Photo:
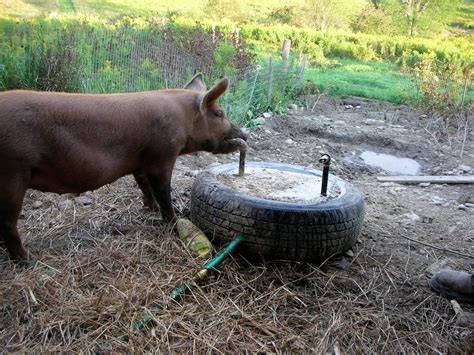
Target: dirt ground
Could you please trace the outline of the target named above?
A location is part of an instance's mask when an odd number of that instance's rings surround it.
[[[366,165],[359,155],[366,150],[414,159],[421,165],[421,175],[474,175],[474,132],[467,133],[461,158],[463,131],[459,132],[460,139],[437,141],[429,116],[410,108],[360,99],[344,102],[323,97],[313,111],[293,109],[289,115],[270,117],[263,126],[252,132],[249,142],[248,160],[285,162],[320,169],[319,159],[322,153],[329,153],[333,160],[331,172],[349,181],[364,193],[366,205],[365,223],[359,240],[352,252],[317,264],[283,261],[250,262],[240,255],[227,262],[220,272],[198,287],[179,304],[173,304],[155,318],[155,326],[139,333],[133,332],[133,324],[183,282],[189,282],[204,261],[194,259],[169,227],[162,224],[159,215],[143,209],[140,192],[130,176],[83,196],[45,194],[33,191],[28,192],[20,222],[23,239],[37,261],[29,267],[20,267],[8,261],[5,250],[0,249],[0,348],[9,351],[77,351],[96,350],[100,343],[115,351],[212,352],[301,352],[332,353],[441,352],[468,353],[474,351],[474,325],[459,320],[448,300],[432,292],[427,285],[428,278],[442,267],[474,272],[474,185],[402,185],[378,182],[376,176],[389,174],[379,168]],[[214,164],[238,160],[238,154],[216,156],[200,153],[179,158],[173,178],[173,201],[181,216],[188,216],[190,190],[196,173]],[[464,312],[474,312],[474,306],[461,303]],[[123,334],[130,336],[128,342],[118,339]]]

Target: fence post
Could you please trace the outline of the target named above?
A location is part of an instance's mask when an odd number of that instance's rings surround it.
[[[283,43],[281,56],[282,56],[283,65],[283,69],[286,74],[288,67],[288,61],[290,53],[291,44],[291,40],[289,39],[285,39]]]
[[[273,77],[273,68],[272,57],[270,54],[269,61],[269,87],[268,89],[267,104],[269,108],[271,106],[272,96]]]
[[[304,55],[302,61],[300,71],[299,71],[297,80],[294,87],[295,87],[298,85],[300,85],[303,80],[304,76],[305,69],[307,62],[307,55]]]
[[[259,72],[258,69],[255,73],[255,77],[252,84],[252,88],[250,92],[249,99],[246,106],[244,113],[244,117],[249,109],[252,102],[253,97],[256,85]]]

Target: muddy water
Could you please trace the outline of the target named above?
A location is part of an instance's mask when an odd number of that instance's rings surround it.
[[[267,168],[247,168],[244,176],[240,177],[234,174],[220,174],[217,178],[226,186],[235,191],[240,192],[255,197],[278,201],[286,202],[307,204],[324,201],[337,197],[340,193],[339,188],[330,181],[328,183],[328,188],[326,197],[320,195],[321,189],[321,178],[317,176],[284,171]]]
[[[364,161],[368,165],[378,167],[390,173],[397,175],[415,175],[419,173],[421,168],[419,163],[412,159],[406,158],[401,158],[388,154],[378,153],[371,151],[365,150],[360,156]]]

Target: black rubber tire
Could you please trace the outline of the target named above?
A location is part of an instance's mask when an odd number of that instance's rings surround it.
[[[218,181],[216,176],[222,173],[238,172],[238,164],[227,164],[217,166],[201,173],[196,177],[191,194],[191,220],[214,241],[228,244],[237,233],[244,234],[246,241],[240,252],[253,255],[258,254],[267,259],[308,260],[317,260],[346,251],[354,245],[361,230],[364,216],[364,203],[362,194],[350,184],[333,175],[329,175],[329,181],[339,187],[340,193],[336,198],[312,204],[303,204],[283,202],[257,198],[231,190]],[[279,163],[257,162],[249,163],[245,167],[265,168],[312,175],[321,177],[322,172],[298,166]]]

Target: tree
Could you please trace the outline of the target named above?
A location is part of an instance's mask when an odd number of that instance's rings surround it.
[[[310,26],[320,31],[325,31],[332,28],[348,28],[350,13],[354,11],[352,8],[348,7],[349,3],[343,0],[305,0],[298,20],[305,22]]]
[[[408,36],[414,36],[416,27],[418,20],[423,14],[427,10],[429,3],[430,5],[430,0],[401,0],[405,8],[405,15],[407,19],[408,23]]]
[[[413,36],[417,34],[418,30],[425,32],[437,32],[445,27],[452,19],[460,2],[459,0],[400,0],[400,4],[402,8],[402,13],[405,20],[406,28],[408,36]]]
[[[206,15],[210,18],[217,20],[224,18],[230,19],[236,22],[240,22],[244,20],[245,16],[242,10],[245,6],[245,1],[237,0],[207,0],[204,7],[204,11]]]
[[[383,0],[371,0],[371,2],[373,5],[375,9],[379,9],[381,5],[382,1]]]
[[[383,7],[376,8],[371,5],[367,5],[354,19],[351,23],[351,27],[354,32],[365,33],[377,35],[395,35],[399,33],[399,28],[396,22],[390,12]]]

